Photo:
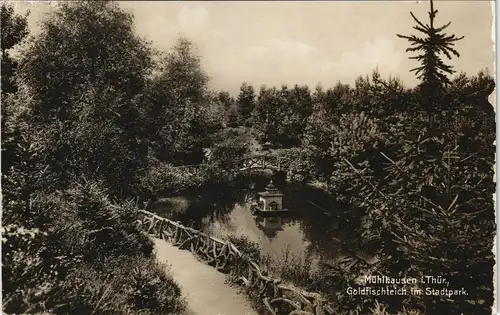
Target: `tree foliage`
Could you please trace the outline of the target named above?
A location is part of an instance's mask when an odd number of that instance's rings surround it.
[[[369,164],[357,164],[345,159],[346,169],[352,169],[348,179],[351,187],[351,203],[365,210],[360,222],[360,237],[366,246],[381,248],[377,263],[357,273],[363,275],[371,273],[386,275],[395,278],[403,277],[444,276],[450,281],[449,289],[465,288],[469,296],[429,296],[387,297],[384,302],[389,306],[390,313],[397,311],[400,304],[420,311],[424,314],[436,314],[461,312],[479,314],[488,314],[492,301],[492,275],[493,258],[491,250],[495,227],[492,209],[494,186],[491,180],[493,173],[493,145],[484,137],[476,139],[489,149],[478,154],[460,143],[464,126],[454,122],[445,126],[429,123],[428,118],[413,119],[420,121],[421,129],[402,134],[404,142],[400,149],[389,154],[382,151],[378,153],[385,161],[384,176],[370,176],[374,171]],[[355,304],[361,301],[352,297],[341,297]],[[440,290],[439,285],[420,285],[419,289],[431,286]],[[454,124],[458,129],[450,128]],[[461,119],[456,114],[454,119]]]
[[[2,1],[0,9],[1,11],[1,30],[2,28],[0,47],[2,52],[1,59],[2,76],[1,83],[2,96],[6,93],[12,93],[16,91],[15,83],[13,77],[17,67],[17,62],[9,55],[9,51],[15,46],[21,43],[21,41],[27,37],[29,33],[27,19],[29,11],[23,16],[16,14],[12,5]]]
[[[386,314],[439,314],[460,312],[486,315],[492,304],[492,268],[494,261],[491,250],[495,228],[492,195],[494,191],[493,179],[495,124],[487,97],[495,81],[484,71],[473,77],[457,76],[447,88],[443,97],[435,100],[438,109],[431,113],[427,112],[426,101],[418,97],[419,90],[405,88],[398,79],[383,80],[376,70],[371,79],[359,78],[354,87],[339,85],[325,92],[319,86],[312,96],[314,108],[307,122],[301,146],[291,151],[295,163],[308,170],[314,180],[325,182],[331,195],[351,208],[349,219],[354,233],[342,246],[345,256],[323,270],[321,279],[311,276],[310,281],[328,296],[336,295],[340,312]],[[390,276],[394,278],[411,277],[420,278],[427,275],[447,277],[452,289],[465,288],[469,296],[428,296],[372,297],[346,295],[346,287],[363,287],[359,280],[370,274]],[[266,103],[278,107],[287,105],[278,103],[280,91],[274,88],[263,88],[261,94]],[[268,120],[269,114],[259,116]]]
[[[277,147],[282,147],[286,148],[299,146],[302,140],[302,136],[306,127],[307,118],[310,116],[313,110],[313,102],[310,90],[307,86],[301,86],[295,85],[293,89],[289,89],[286,85],[283,85],[280,90],[274,88],[261,87],[255,108],[253,112],[253,126],[259,135],[259,140],[263,143],[268,141]]]
[[[256,105],[256,98],[255,91],[252,85],[246,83],[242,83],[240,88],[240,92],[237,99],[237,105],[239,120],[239,125],[249,125],[250,121],[251,115]]]
[[[200,59],[197,55],[193,43],[184,38],[179,38],[161,62],[161,67],[151,81],[148,90],[148,135],[151,142],[154,155],[158,158],[168,163],[178,164],[196,164],[201,163],[203,156],[203,148],[207,146],[208,136],[221,127],[223,122],[222,112],[217,110],[214,106],[215,101],[208,89],[208,78],[200,64]]]
[[[29,129],[26,133],[44,132],[47,137],[46,155],[52,169],[60,175],[60,183],[63,188],[73,177],[104,178],[116,195],[130,194],[133,189],[130,185],[124,186],[125,182],[134,183],[136,174],[145,162],[147,147],[144,130],[145,111],[142,107],[142,96],[147,76],[151,70],[151,52],[149,46],[134,34],[132,16],[118,8],[116,4],[104,2],[83,2],[79,3],[64,3],[43,22],[41,34],[31,40],[23,51],[19,64],[18,81],[22,88],[16,97],[15,103],[27,106],[30,113],[27,117]]]

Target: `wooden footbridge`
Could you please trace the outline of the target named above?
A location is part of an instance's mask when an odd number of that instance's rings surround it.
[[[285,172],[287,180],[291,180],[295,174],[301,174],[301,171],[293,167],[290,162],[290,158],[288,157],[276,155],[268,155],[262,154],[260,155],[255,155],[246,157],[239,160],[235,164],[240,166],[233,171],[241,173],[244,172],[251,172],[254,170],[269,170],[273,172]],[[204,165],[210,165],[207,163],[201,163],[203,164],[189,165],[185,165],[174,167],[189,173],[195,175],[202,169]]]
[[[281,281],[270,277],[260,269],[258,262],[252,260],[229,241],[225,241],[209,236],[202,232],[182,225],[144,210],[139,210],[139,216],[138,225],[151,236],[166,241],[175,246],[180,250],[184,249],[191,252],[194,257],[205,264],[213,267],[218,271],[229,276],[237,283],[242,285],[247,295],[259,301],[262,307],[268,314],[275,315],[287,314],[292,315],[334,315],[334,311],[318,293],[307,292],[281,283]],[[201,281],[197,285],[202,290],[217,290],[212,282],[209,287],[201,288],[206,284]]]
[[[258,155],[246,157],[236,161],[236,165],[242,165],[236,170],[242,172],[255,169],[277,171],[289,171],[291,168],[287,160],[283,157],[268,155]],[[201,168],[205,165],[209,165],[209,163],[201,163],[203,164],[184,165],[176,166],[176,168],[189,171],[191,173],[196,174],[200,168]]]
[[[248,158],[242,160],[244,165],[238,170],[243,171],[254,169],[268,169],[274,171],[287,171],[289,167],[286,164],[284,158],[280,157],[272,156],[261,155],[261,156],[248,157]]]
[[[306,175],[306,172],[298,167],[293,162],[293,157],[287,156],[274,155],[268,154],[270,155],[261,155],[249,156],[242,160],[242,167],[239,168],[238,172],[250,172],[253,170],[269,170],[273,172],[282,172],[286,174],[286,180],[291,181],[295,175]]]

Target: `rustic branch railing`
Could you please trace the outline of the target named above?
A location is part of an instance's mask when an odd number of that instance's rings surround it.
[[[238,170],[242,171],[252,169],[269,169],[275,171],[285,171],[286,167],[284,166],[280,157],[266,156],[257,156],[259,157],[254,157],[243,159],[243,166]]]
[[[238,162],[242,162],[242,166],[238,168],[234,171],[241,172],[253,170],[262,170],[281,171],[285,172],[287,177],[287,181],[291,181],[294,176],[303,172],[290,165],[290,161],[283,157],[270,155],[261,156],[247,157],[236,161]],[[208,163],[202,163],[200,164],[194,164],[190,165],[176,166],[175,168],[190,172],[192,174],[197,174],[202,166],[210,164]]]
[[[198,260],[215,267],[219,271],[237,278],[244,287],[247,293],[256,295],[270,314],[275,315],[281,314],[298,315],[325,315],[334,314],[333,310],[325,301],[320,294],[308,292],[282,284],[279,280],[272,279],[261,272],[259,265],[238,250],[235,245],[228,241],[224,241],[210,236],[204,233],[144,210],[139,210],[139,217],[138,224],[142,230],[156,237],[167,241],[181,249],[189,249]]]

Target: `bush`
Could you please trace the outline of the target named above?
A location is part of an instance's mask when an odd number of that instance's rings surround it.
[[[18,140],[18,153],[22,158],[19,163],[15,163],[4,180],[3,218],[2,249],[4,311],[8,313],[37,313],[46,312],[57,314],[91,313],[95,309],[104,311],[115,308],[114,313],[136,308],[133,303],[121,296],[122,282],[131,276],[133,267],[151,269],[153,243],[136,226],[137,217],[136,206],[133,202],[118,203],[110,200],[109,193],[101,181],[74,181],[66,190],[56,190],[53,184],[58,175],[43,165],[44,155],[36,141],[28,145],[26,136]],[[164,281],[159,268],[147,278],[160,283],[157,294],[166,293],[170,296],[152,296],[141,308],[150,307],[153,313],[163,313],[162,309],[176,308],[178,286],[174,282]],[[112,286],[105,275],[116,273]],[[128,262],[125,259],[143,261],[140,265]],[[103,289],[107,292],[102,301]]]
[[[128,314],[178,314],[185,310],[185,303],[182,299],[179,287],[170,276],[165,273],[165,266],[160,265],[150,258],[131,258],[123,256],[118,260],[111,260],[103,272],[98,272],[91,266],[85,265],[73,272],[64,282],[57,293],[65,297],[56,302],[60,305],[57,314],[89,314],[93,313],[102,314],[108,314],[118,312]]]
[[[157,161],[152,163],[148,170],[140,179],[140,185],[142,190],[142,194],[145,199],[155,199],[159,196],[165,196],[174,195],[188,188],[201,186],[205,181],[204,174],[200,172],[198,168],[194,166],[175,166]]]
[[[129,258],[124,256],[119,259],[109,260],[104,270],[98,271],[90,264],[84,263],[75,268],[63,279],[54,283],[46,282],[39,286],[22,286],[28,290],[19,291],[13,296],[8,294],[4,310],[8,312],[47,312],[53,314],[146,314],[178,314],[184,311],[185,305],[179,287],[170,276],[166,275],[164,266],[159,265],[151,258]]]
[[[137,217],[132,203],[126,203],[120,206],[110,202],[97,183],[86,183],[75,185],[67,191],[37,198],[32,204],[33,211],[45,217],[46,221],[39,229],[26,230],[13,226],[7,226],[3,234],[3,280],[4,310],[9,313],[34,312],[49,312],[55,314],[90,314],[95,311],[100,314],[113,313],[154,314],[177,313],[183,309],[179,286],[165,272],[164,267],[155,263],[152,254],[152,242],[136,226]]]
[[[248,237],[244,236],[241,236],[227,235],[229,241],[235,245],[240,251],[246,255],[252,260],[257,261],[255,262],[260,262],[261,256],[261,247],[258,243],[251,241]]]

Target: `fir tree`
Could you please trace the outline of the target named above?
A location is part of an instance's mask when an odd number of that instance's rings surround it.
[[[453,35],[449,35],[443,32],[452,22],[437,28],[434,24],[434,20],[438,11],[434,9],[433,2],[434,1],[430,0],[429,24],[424,24],[410,12],[411,15],[417,24],[412,28],[426,35],[422,38],[415,35],[408,36],[397,34],[398,37],[406,39],[411,43],[411,47],[405,50],[408,52],[421,52],[416,56],[410,57],[410,59],[415,59],[419,61],[421,65],[409,71],[415,72],[418,78],[422,81],[420,86],[424,95],[434,100],[443,90],[443,88],[451,83],[447,75],[455,73],[452,66],[445,64],[440,55],[444,54],[448,59],[452,59],[452,55],[459,57],[459,53],[453,48],[455,42],[464,38]]]

